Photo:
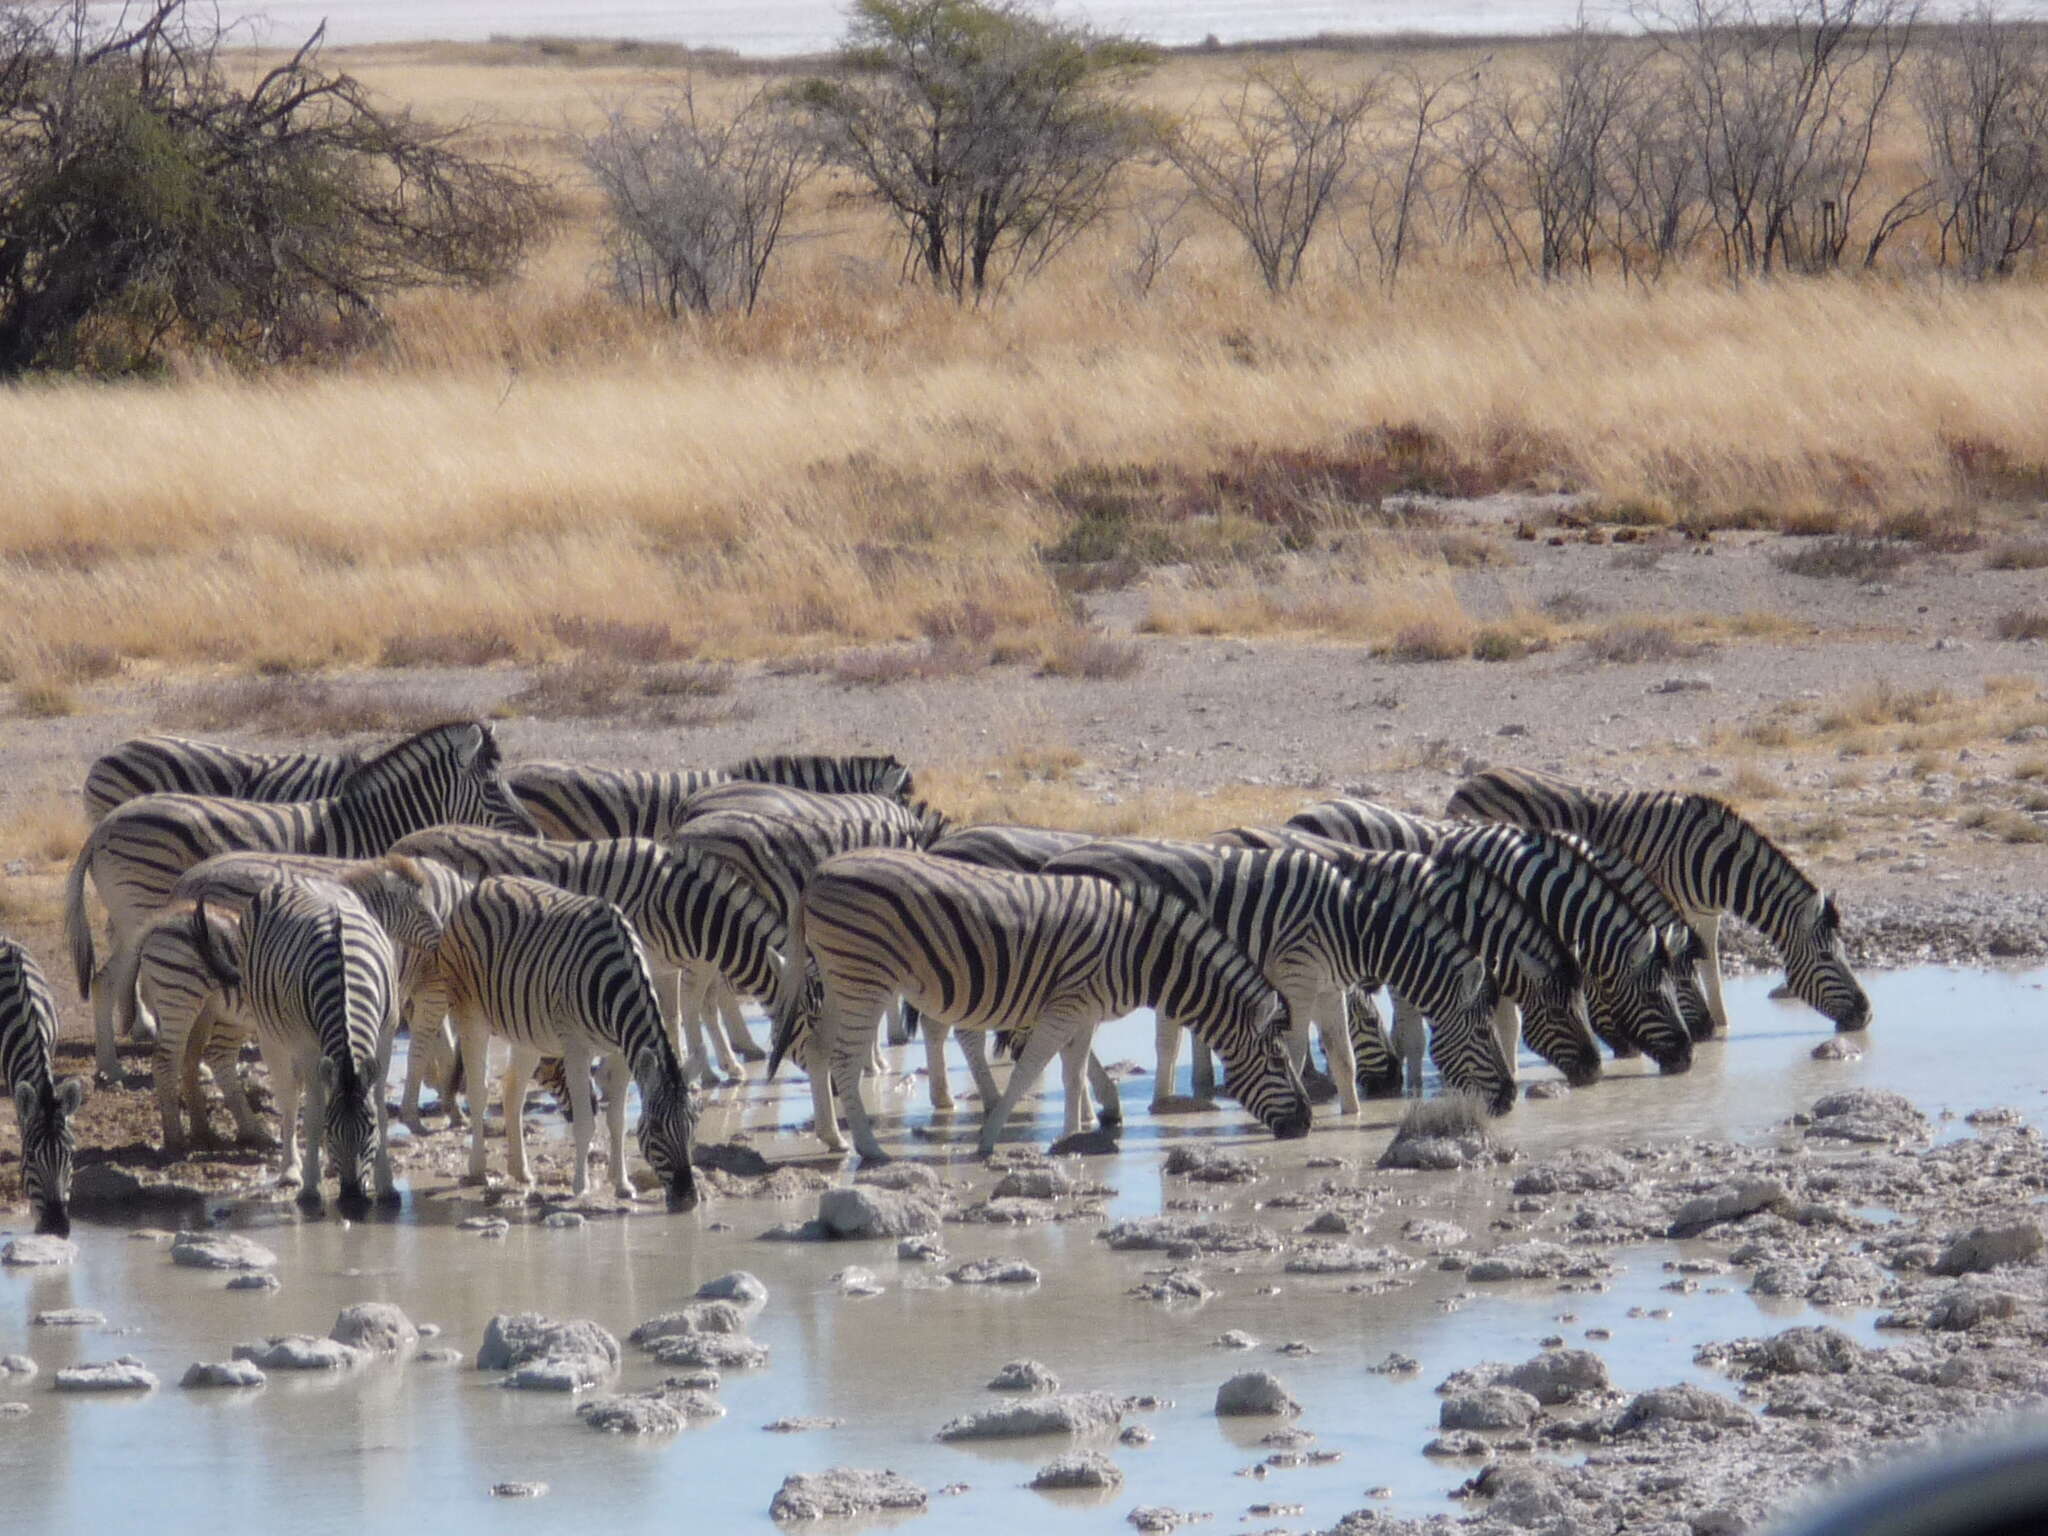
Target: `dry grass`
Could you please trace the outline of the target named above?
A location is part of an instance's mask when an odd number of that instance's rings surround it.
[[[1040,659],[1039,670],[1042,675],[1091,680],[1118,679],[1133,676],[1143,669],[1144,657],[1142,646],[1133,639],[1109,635],[1091,628],[1071,626],[1057,633],[1048,643]]]
[[[1676,624],[1662,620],[1627,619],[1608,624],[1584,639],[1586,655],[1597,662],[1623,664],[1670,661],[1698,657],[1706,648],[1703,642],[1683,638]]]
[[[257,660],[282,668],[562,661],[565,650],[623,661],[797,656],[926,640],[918,615],[980,610],[1005,634],[1049,635],[1067,622],[1061,587],[1132,581],[1165,560],[1223,572],[1294,557],[1325,568],[1277,598],[1225,580],[1155,598],[1154,627],[1169,632],[1313,632],[1383,645],[1447,608],[1448,571],[1498,559],[1502,546],[1390,514],[1388,497],[1415,491],[1590,489],[1621,527],[1876,529],[1875,507],[1949,507],[2034,493],[2047,466],[2048,292],[2031,283],[1938,287],[1905,278],[1741,285],[1679,277],[1648,292],[1613,281],[1518,287],[1447,261],[1418,265],[1393,295],[1355,278],[1335,244],[1285,302],[1263,296],[1225,233],[1203,226],[1146,301],[1118,286],[1127,233],[1112,220],[1039,278],[976,310],[898,284],[871,213],[817,203],[799,212],[806,233],[754,316],[678,325],[621,310],[590,292],[594,199],[567,162],[561,126],[589,123],[605,100],[644,90],[681,55],[592,44],[554,55],[511,45],[362,50],[344,61],[389,98],[448,119],[479,113],[497,150],[563,178],[574,219],[523,280],[486,294],[430,293],[395,301],[386,348],[337,369],[235,377],[183,360],[170,387],[68,383],[8,391],[0,432],[8,483],[0,534],[10,605],[0,676],[42,679],[64,646],[180,665]],[[1235,60],[1173,60],[1145,87],[1148,103],[1175,111],[1209,99]],[[1366,576],[1347,547],[1390,526],[1415,543],[1407,568]],[[1312,69],[1357,74],[1383,60],[1366,50],[1312,56]],[[721,65],[706,101],[753,83]],[[1946,511],[1922,530],[1940,548]]]
[[[1990,551],[1985,562],[1987,569],[2006,571],[2030,571],[2048,568],[2048,540],[2018,540],[2001,544]]]
[[[1895,574],[1906,562],[1909,553],[1895,542],[1844,536],[1827,538],[1776,554],[1773,563],[1789,573],[1812,578],[1852,580],[1859,582],[1878,581]]]
[[[1986,833],[2000,841],[2011,844],[2033,844],[2048,843],[2048,825],[2023,811],[2001,808],[1977,806],[1964,811],[1958,819],[1961,826]]]
[[[334,737],[373,733],[397,734],[423,728],[440,720],[445,712],[416,699],[368,684],[346,684],[286,675],[238,678],[197,685],[169,700],[159,722],[174,730],[229,731],[286,737]]]
[[[2013,609],[2001,614],[1994,623],[1993,632],[1998,640],[2019,641],[2048,639],[2048,610],[2034,609]]]

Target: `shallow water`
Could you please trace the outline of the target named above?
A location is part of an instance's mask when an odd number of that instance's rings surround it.
[[[1603,1293],[1561,1294],[1549,1283],[1476,1287],[1433,1269],[1385,1296],[1346,1295],[1343,1279],[1279,1275],[1277,1258],[1203,1268],[1220,1295],[1200,1308],[1169,1310],[1122,1294],[1164,1256],[1107,1252],[1094,1219],[1034,1228],[946,1227],[941,1235],[955,1262],[995,1253],[1027,1259],[1045,1274],[1040,1286],[908,1290],[891,1244],[764,1244],[762,1229],[811,1215],[811,1202],[721,1201],[683,1217],[655,1214],[563,1232],[522,1226],[491,1242],[449,1224],[459,1206],[416,1194],[400,1216],[363,1225],[289,1219],[250,1231],[279,1254],[279,1292],[223,1292],[224,1276],[172,1267],[162,1246],[83,1224],[75,1269],[0,1273],[0,1351],[32,1354],[43,1374],[0,1394],[32,1405],[28,1419],[0,1422],[0,1472],[19,1528],[194,1530],[226,1513],[287,1511],[293,1532],[353,1532],[405,1522],[445,1532],[553,1527],[593,1499],[611,1516],[684,1519],[692,1531],[771,1530],[765,1510],[784,1474],[839,1465],[891,1468],[931,1488],[968,1483],[915,1522],[924,1533],[1007,1528],[1110,1533],[1140,1503],[1213,1511],[1221,1530],[1257,1502],[1305,1505],[1290,1527],[1325,1526],[1384,1484],[1402,1512],[1436,1512],[1472,1468],[1420,1456],[1437,1423],[1436,1382],[1480,1359],[1526,1359],[1545,1335],[1612,1329],[1597,1349],[1624,1390],[1691,1378],[1725,1386],[1690,1363],[1698,1342],[1784,1328],[1811,1309],[1744,1295],[1741,1276],[1709,1278],[1690,1296],[1660,1290],[1679,1243],[1616,1250],[1627,1267]],[[1624,1063],[1605,1084],[1558,1101],[1523,1103],[1502,1129],[1527,1152],[1676,1136],[1749,1137],[1826,1091],[1856,1085],[1902,1090],[1934,1114],[2009,1103],[2040,1124],[2043,1084],[2032,1072],[2048,975],[1927,970],[1872,977],[1877,1020],[1856,1063],[1811,1061],[1828,1024],[1799,1005],[1766,1001],[1762,979],[1730,986],[1735,1036],[1703,1047],[1690,1075],[1662,1079]],[[737,1267],[760,1275],[772,1298],[751,1332],[773,1352],[766,1370],[726,1374],[724,1419],[646,1444],[587,1431],[562,1396],[505,1392],[467,1366],[381,1365],[310,1382],[276,1374],[262,1391],[185,1393],[174,1385],[185,1366],[270,1332],[325,1333],[344,1304],[389,1299],[471,1357],[492,1312],[523,1309],[594,1318],[618,1333],[687,1299],[702,1281]],[[1308,1143],[1278,1147],[1235,1113],[1155,1120],[1144,1112],[1149,1082],[1126,1084],[1129,1126],[1118,1156],[1087,1160],[1085,1175],[1118,1186],[1112,1216],[1157,1214],[1167,1199],[1207,1193],[1249,1218],[1252,1202],[1329,1176],[1302,1168],[1307,1156],[1375,1157],[1400,1111],[1377,1103],[1353,1126],[1325,1118]],[[1175,1406],[1137,1418],[1158,1436],[1149,1448],[1108,1447],[1127,1481],[1107,1498],[1038,1495],[1020,1486],[1068,1443],[1045,1438],[965,1448],[931,1439],[945,1420],[998,1401],[983,1385],[1003,1362],[1041,1358],[1069,1388],[1160,1394]],[[1306,1407],[1300,1419],[1341,1462],[1244,1478],[1274,1420],[1218,1421],[1210,1412],[1216,1385],[1239,1370],[1274,1369]],[[1358,1243],[1387,1243],[1421,1209],[1464,1225],[1483,1248],[1500,1185],[1451,1175],[1364,1176],[1394,1191]],[[724,1092],[702,1129],[717,1140],[744,1124],[770,1156],[809,1155],[802,1082]],[[1165,1146],[1193,1135],[1268,1158],[1270,1176],[1248,1189],[1209,1189],[1160,1176]],[[71,1398],[47,1390],[55,1368],[127,1352],[144,1358],[167,1385],[147,1397]],[[886,1142],[971,1177],[972,1115],[958,1115],[928,1143],[906,1138],[901,1095],[880,1122]],[[104,1311],[112,1331],[30,1328],[34,1312],[72,1305]],[[1150,1060],[1150,1026],[1136,1018],[1104,1032],[1104,1056]],[[873,1299],[844,1299],[827,1278],[850,1263],[872,1268],[889,1289]],[[844,1428],[769,1436],[759,1426],[789,1415],[841,1416]],[[492,1501],[493,1482],[539,1479],[553,1492],[533,1504]],[[1014,1127],[1040,1144],[1059,1129],[1056,1093]],[[1390,1379],[1364,1370],[1397,1349],[1422,1361],[1420,1375]],[[667,1372],[629,1350],[621,1390],[652,1384]],[[1231,1327],[1262,1340],[1259,1351],[1226,1352],[1210,1342]],[[1308,1213],[1271,1209],[1258,1219],[1285,1234]],[[1872,1312],[1828,1317],[1867,1339]],[[1299,1360],[1271,1352],[1290,1339],[1319,1351]],[[934,1127],[920,1092],[909,1123]]]

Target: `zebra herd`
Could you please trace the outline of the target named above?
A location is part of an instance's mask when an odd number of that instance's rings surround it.
[[[129,741],[93,764],[83,794],[93,825],[66,882],[65,933],[81,995],[93,1002],[99,1070],[118,1081],[117,1033],[154,1033],[155,1089],[168,1153],[210,1139],[203,1075],[212,1077],[244,1141],[263,1134],[240,1079],[241,1045],[256,1043],[278,1093],[283,1182],[317,1201],[324,1160],[346,1213],[392,1193],[383,1091],[400,1022],[413,1037],[400,1115],[419,1130],[421,1085],[432,1077],[451,1126],[461,1124],[457,1068],[470,1094],[470,1180],[486,1179],[487,1046],[495,1034],[512,1049],[502,1085],[509,1179],[530,1182],[519,1107],[542,1060],[557,1058],[571,1115],[577,1194],[586,1191],[602,1075],[612,1188],[629,1198],[624,1143],[628,1081],[640,1089],[639,1147],[675,1209],[694,1205],[692,1084],[740,1077],[759,1058],[739,1001],[754,998],[775,1024],[768,1072],[793,1059],[809,1073],[819,1138],[873,1160],[886,1156],[861,1094],[886,1017],[897,1040],[922,1027],[934,1109],[952,1106],[942,1045],[957,1030],[983,1103],[982,1152],[1056,1055],[1064,1065],[1067,1133],[1121,1120],[1118,1090],[1090,1051],[1097,1025],[1143,1006],[1160,1018],[1154,1109],[1171,1093],[1182,1029],[1195,1036],[1195,1091],[1213,1089],[1212,1051],[1226,1063],[1225,1091],[1281,1139],[1308,1133],[1311,1034],[1321,1037],[1340,1113],[1356,1113],[1362,1096],[1419,1090],[1425,1047],[1445,1084],[1510,1109],[1518,1039],[1580,1086],[1601,1075],[1600,1045],[1684,1072],[1696,1042],[1725,1027],[1717,938],[1724,913],[1762,929],[1784,961],[1791,990],[1847,1031],[1867,1027],[1870,1005],[1844,960],[1838,908],[1758,830],[1713,798],[1670,792],[1601,793],[1526,770],[1485,770],[1457,789],[1441,822],[1346,798],[1307,807],[1281,827],[1228,829],[1202,841],[1107,837],[1047,828],[955,824],[915,799],[911,773],[892,756],[757,757],[718,771],[631,773],[546,762],[507,767],[489,725],[453,721],[369,755],[257,754],[164,736]],[[0,1054],[21,1126],[25,1187],[40,1231],[63,1233],[79,1081],[53,1078],[54,1001],[32,956],[0,939]],[[110,952],[100,964],[85,909],[88,882],[107,909]],[[981,1042],[993,1031],[1015,1054],[1000,1088]],[[1383,984],[1394,1002],[1391,1041],[1372,998]]]

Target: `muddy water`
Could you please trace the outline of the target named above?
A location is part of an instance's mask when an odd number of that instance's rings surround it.
[[[107,1226],[80,1228],[81,1261],[66,1273],[0,1273],[0,1351],[32,1354],[43,1373],[1,1392],[32,1412],[0,1423],[0,1481],[19,1529],[194,1529],[222,1519],[285,1518],[294,1532],[554,1528],[593,1501],[613,1518],[682,1520],[691,1531],[769,1530],[766,1506],[785,1473],[841,1465],[892,1468],[933,1489],[966,1483],[915,1521],[917,1530],[1117,1531],[1140,1503],[1214,1512],[1220,1529],[1261,1503],[1304,1507],[1278,1523],[1311,1530],[1389,1488],[1385,1508],[1434,1512],[1471,1468],[1425,1460],[1443,1375],[1483,1359],[1523,1360],[1548,1336],[1612,1330],[1596,1347],[1623,1389],[1711,1377],[1690,1364],[1697,1342],[1783,1328],[1810,1310],[1744,1295],[1741,1275],[1716,1278],[1690,1296],[1661,1290],[1680,1243],[1617,1250],[1627,1268],[1603,1292],[1564,1294],[1548,1283],[1483,1287],[1426,1267],[1387,1295],[1347,1295],[1342,1279],[1279,1275],[1277,1258],[1204,1267],[1219,1296],[1200,1308],[1171,1310],[1124,1295],[1162,1255],[1107,1252],[1094,1219],[1031,1228],[947,1227],[943,1238],[955,1261],[995,1254],[1025,1258],[1045,1275],[1039,1286],[916,1289],[888,1243],[822,1246],[758,1241],[764,1228],[810,1215],[811,1204],[724,1200],[687,1216],[650,1215],[563,1231],[521,1226],[494,1242],[452,1226],[464,1207],[425,1188],[395,1218],[365,1223],[236,1220],[280,1256],[278,1292],[225,1292],[221,1275],[171,1267],[162,1247]],[[1599,1088],[1518,1108],[1504,1131],[1528,1153],[1641,1139],[1758,1134],[1821,1093],[1854,1084],[1899,1089],[1936,1114],[2009,1103],[2040,1122],[2043,1084],[2034,1071],[2048,976],[1925,971],[1876,976],[1877,1023],[1860,1062],[1812,1062],[1826,1022],[1749,981],[1731,987],[1734,1038],[1704,1047],[1691,1075],[1663,1080],[1625,1063]],[[278,1376],[256,1393],[183,1393],[174,1384],[189,1361],[226,1359],[236,1342],[288,1331],[324,1333],[346,1303],[389,1299],[471,1357],[492,1312],[523,1309],[594,1318],[620,1334],[734,1267],[759,1274],[772,1296],[752,1334],[773,1350],[767,1369],[726,1375],[726,1417],[666,1441],[626,1442],[585,1430],[560,1396],[507,1392],[465,1365],[380,1365],[317,1381]],[[1125,1086],[1131,1124],[1118,1156],[1088,1161],[1088,1174],[1116,1187],[1112,1216],[1143,1216],[1200,1193],[1249,1218],[1253,1202],[1330,1176],[1304,1162],[1332,1154],[1372,1163],[1398,1111],[1370,1105],[1361,1125],[1325,1121],[1308,1143],[1278,1147],[1232,1114],[1153,1121],[1142,1078]],[[1174,1406],[1138,1417],[1157,1437],[1144,1449],[1108,1445],[1127,1482],[1108,1497],[1038,1495],[1021,1486],[1067,1443],[1040,1439],[969,1449],[932,1440],[941,1422],[996,1401],[982,1386],[1003,1362],[1040,1358],[1071,1388],[1159,1394]],[[1220,1422],[1209,1413],[1217,1384],[1246,1368],[1274,1369],[1306,1407],[1299,1421],[1342,1460],[1252,1477],[1270,1421]],[[1397,1242],[1402,1222],[1421,1213],[1459,1222],[1484,1249],[1502,1186],[1458,1175],[1365,1175],[1388,1193],[1362,1243]],[[703,1127],[716,1140],[744,1125],[771,1156],[811,1154],[803,1085],[726,1091]],[[1267,1158],[1269,1177],[1248,1189],[1192,1187],[1159,1172],[1165,1147],[1190,1136]],[[167,1383],[155,1394],[117,1400],[69,1397],[47,1390],[55,1368],[125,1353],[141,1356]],[[909,1121],[935,1130],[929,1142],[904,1136],[905,1096],[888,1101],[884,1138],[978,1188],[967,1114],[942,1127],[922,1108]],[[31,1328],[35,1312],[74,1305],[106,1313],[106,1330]],[[827,1277],[849,1263],[874,1269],[888,1289],[872,1299],[843,1298]],[[1149,1027],[1135,1019],[1105,1033],[1105,1055],[1149,1059]],[[494,1503],[487,1490],[501,1480],[545,1480],[553,1493],[536,1503]],[[791,1414],[841,1417],[844,1427],[787,1437],[760,1427]],[[1423,1362],[1419,1376],[1388,1378],[1364,1369],[1397,1349]],[[1041,1142],[1058,1130],[1056,1095],[1017,1127]],[[630,1352],[621,1388],[652,1384],[665,1372]],[[1268,1209],[1256,1218],[1288,1235],[1308,1213]],[[1248,1354],[1212,1345],[1229,1328],[1262,1341]],[[1869,1338],[1872,1313],[1835,1313],[1828,1320]],[[1317,1351],[1300,1359],[1274,1353],[1289,1340]]]

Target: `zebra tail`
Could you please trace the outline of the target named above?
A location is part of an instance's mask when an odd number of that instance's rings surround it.
[[[144,944],[149,930],[144,930],[130,944],[115,947],[109,957],[108,973],[103,984],[110,990],[114,1012],[114,1026],[116,1038],[132,1037],[138,1005],[137,986]]]
[[[65,931],[80,997],[89,1001],[96,959],[92,933],[85,908],[85,885],[92,859],[99,845],[103,821],[89,834],[74,861],[66,880],[64,921]]]
[[[790,918],[782,972],[778,978],[773,1008],[774,1031],[767,1069],[768,1080],[774,1078],[784,1058],[795,1042],[796,1025],[810,964],[803,903],[799,899]]]
[[[195,902],[191,920],[195,946],[202,962],[221,984],[228,987],[240,986],[241,969],[234,959],[215,945],[203,895]]]

